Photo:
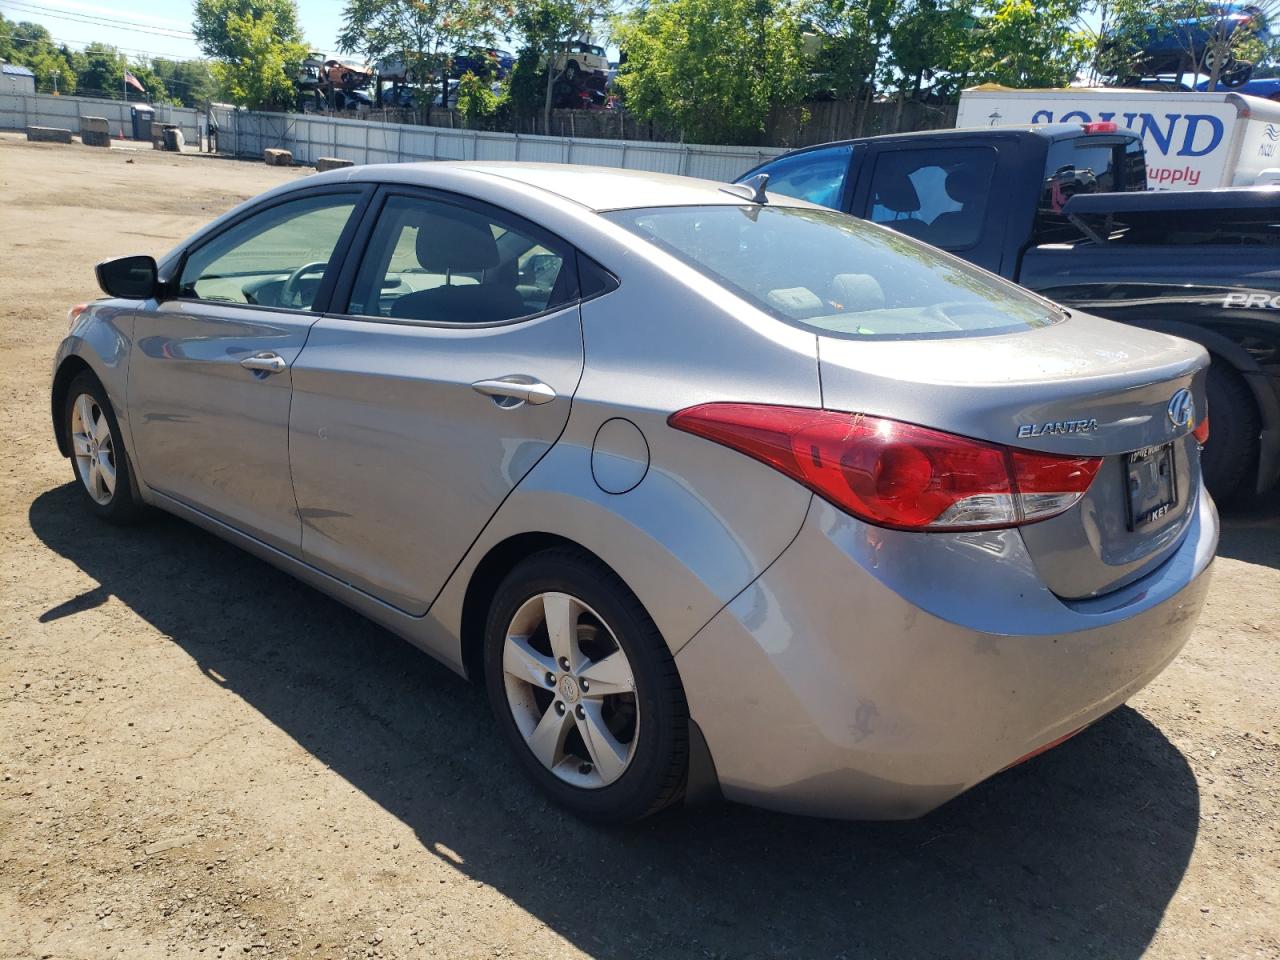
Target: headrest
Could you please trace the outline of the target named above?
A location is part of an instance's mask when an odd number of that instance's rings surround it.
[[[979,174],[970,168],[958,167],[947,174],[944,186],[947,194],[955,201],[963,205],[973,202],[981,198],[987,186]]]
[[[905,174],[900,174],[889,178],[877,184],[876,201],[881,205],[897,213],[910,213],[917,212],[920,208],[920,200],[913,184]]]
[[[872,275],[849,273],[836,275],[832,280],[830,286],[830,299],[842,312],[860,312],[881,309],[885,306],[885,297],[882,287]]]
[[[488,221],[483,217],[460,208],[452,208],[448,217],[430,212],[421,212],[417,218],[416,256],[421,266],[429,272],[478,272],[497,266],[499,262],[498,248]]]

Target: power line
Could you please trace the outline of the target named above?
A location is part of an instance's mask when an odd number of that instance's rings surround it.
[[[202,58],[196,58],[170,53],[137,48],[106,44],[116,50],[134,54],[139,54],[149,57],[181,62],[200,62]],[[90,45],[101,41],[91,41],[69,40],[51,36],[47,38],[50,42],[69,47],[77,47],[81,50]],[[25,37],[14,35],[0,35],[1,38],[23,43],[34,43],[41,42],[46,38],[35,38]]]
[[[44,8],[18,3],[13,0],[0,0],[8,6],[18,15],[46,17],[89,26],[126,30],[173,39],[194,40],[194,35],[190,33],[127,20],[67,12],[56,13]]]

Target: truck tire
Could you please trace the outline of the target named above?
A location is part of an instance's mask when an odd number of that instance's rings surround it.
[[[1210,435],[1202,454],[1202,470],[1205,484],[1215,499],[1224,503],[1247,499],[1253,492],[1261,426],[1259,412],[1248,386],[1236,371],[1224,360],[1215,356],[1208,372],[1206,386],[1210,419]]]

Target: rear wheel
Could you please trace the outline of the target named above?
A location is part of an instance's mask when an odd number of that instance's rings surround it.
[[[117,523],[131,523],[141,515],[143,506],[133,490],[130,466],[121,438],[120,430],[103,386],[94,375],[85,370],[74,378],[68,388],[64,410],[64,423],[71,452],[70,459],[81,491],[91,511],[103,519]]]
[[[1214,358],[1207,375],[1206,389],[1210,419],[1210,435],[1202,455],[1202,467],[1205,484],[1214,498],[1224,503],[1249,497],[1253,490],[1253,479],[1256,466],[1261,425],[1257,407],[1251,392],[1241,376],[1220,358]]]
[[[574,549],[558,548],[538,553],[517,565],[498,588],[488,618],[485,641],[485,679],[491,707],[519,765],[544,792],[577,815],[590,820],[623,823],[657,812],[682,797],[688,756],[688,711],[670,650],[640,603],[615,574],[594,558]]]

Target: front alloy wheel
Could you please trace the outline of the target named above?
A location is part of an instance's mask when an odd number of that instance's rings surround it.
[[[72,403],[70,437],[77,474],[90,498],[100,506],[107,506],[114,496],[117,482],[116,455],[109,422],[104,411],[89,393],[80,393]]]
[[[69,384],[64,399],[62,427],[73,469],[89,510],[103,519],[120,524],[130,523],[141,518],[143,507],[132,481],[129,458],[122,442],[118,424],[104,388],[94,375],[86,370],[76,375]]]

